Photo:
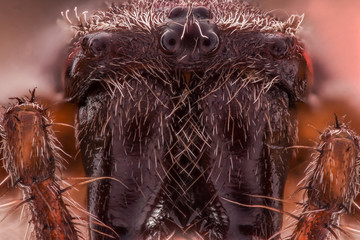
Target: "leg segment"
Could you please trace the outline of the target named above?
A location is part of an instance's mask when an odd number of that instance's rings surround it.
[[[317,153],[314,159],[308,168],[304,183],[308,198],[305,203],[300,219],[290,239],[303,240],[318,240],[327,239],[331,235],[337,238],[337,229],[340,229],[338,225],[340,217],[347,211],[350,211],[358,192],[358,176],[359,164],[357,160],[360,148],[359,142],[359,138],[356,133],[351,130],[344,124],[339,125],[336,119],[336,125],[327,129],[321,134],[318,149],[319,153]]]
[[[29,214],[33,225],[33,231],[30,235],[39,240],[45,239],[56,240],[78,240],[78,233],[74,226],[73,220],[61,195],[62,192],[55,174],[56,168],[61,168],[62,164],[62,159],[58,151],[57,140],[51,128],[51,121],[43,108],[34,101],[34,90],[29,98],[18,98],[18,103],[8,109],[4,115],[2,131],[2,151],[6,171],[10,174],[13,185],[17,185],[23,192],[24,202],[28,203]]]

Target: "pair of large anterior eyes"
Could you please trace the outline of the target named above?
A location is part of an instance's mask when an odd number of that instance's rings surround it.
[[[209,8],[202,6],[198,6],[191,8],[180,6],[173,8],[168,15],[169,23],[160,38],[160,47],[165,53],[172,54],[176,53],[181,48],[184,50],[189,50],[193,52],[197,49],[201,54],[205,54],[213,52],[219,47],[219,38],[216,32],[216,25],[212,22],[213,14]]]
[[[170,30],[166,30],[162,35],[160,39],[160,44],[162,49],[167,53],[174,53],[178,51],[181,46],[181,44],[182,40],[180,35],[174,31]],[[196,40],[196,44],[203,54],[214,52],[218,47],[219,45],[219,38],[216,33],[212,32],[210,32]]]
[[[94,56],[98,56],[103,55],[110,51],[112,42],[112,37],[111,33],[99,32],[83,37],[81,45],[85,52]],[[277,35],[269,35],[265,37],[265,45],[267,50],[273,57],[280,58],[286,56],[289,52],[295,48],[295,43],[293,39],[289,37],[285,37]],[[163,33],[160,39],[160,45],[163,51],[169,54],[172,54],[177,52],[181,46],[182,41],[181,36],[177,32],[170,29]],[[205,54],[214,52],[219,46],[219,38],[215,32],[210,31],[204,36],[197,40],[197,45],[202,53]]]

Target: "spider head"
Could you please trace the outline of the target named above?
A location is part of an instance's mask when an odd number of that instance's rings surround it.
[[[205,79],[224,71],[223,76],[214,76],[221,79],[226,75],[225,71],[229,74],[236,72],[244,77],[257,75],[255,82],[260,78],[277,85],[288,93],[295,101],[304,99],[309,83],[309,66],[303,46],[295,34],[303,17],[293,16],[283,22],[269,15],[245,5],[224,4],[218,7],[211,5],[193,3],[189,4],[178,1],[159,6],[155,4],[133,8],[129,6],[114,8],[108,12],[96,14],[85,23],[75,27],[78,31],[68,59],[65,76],[65,92],[67,97],[78,97],[86,95],[86,91],[93,85],[98,85],[102,79],[112,78],[111,82],[122,82],[127,78],[147,74],[153,75],[170,85],[185,83],[203,84]]]

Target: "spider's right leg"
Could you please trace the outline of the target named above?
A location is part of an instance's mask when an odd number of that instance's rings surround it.
[[[68,211],[67,206],[62,197],[62,190],[59,184],[59,180],[55,174],[55,170],[61,168],[62,164],[62,158],[59,153],[58,142],[51,127],[52,122],[44,109],[34,101],[34,90],[31,94],[31,98],[17,98],[18,103],[8,108],[4,115],[1,125],[2,151],[4,166],[11,177],[13,186],[16,186],[22,190],[24,200],[18,206],[26,203],[29,211],[30,221],[33,230],[29,235],[35,239],[40,240],[78,240],[78,233],[74,225],[73,218]]]

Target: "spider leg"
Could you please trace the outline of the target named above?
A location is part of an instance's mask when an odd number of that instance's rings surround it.
[[[307,240],[314,239],[318,240],[332,238],[339,239],[339,235],[344,233],[339,226],[340,217],[346,213],[351,211],[351,207],[358,193],[358,172],[359,168],[358,155],[360,150],[359,139],[356,133],[349,129],[345,123],[339,124],[337,118],[335,125],[325,130],[320,136],[320,141],[318,146],[319,152],[313,155],[315,157],[306,170],[306,176],[303,181],[307,197],[298,223],[290,239],[303,240]]]
[[[36,239],[67,240],[78,240],[78,233],[74,225],[73,219],[61,194],[60,180],[55,173],[56,169],[61,170],[63,160],[60,154],[59,142],[57,140],[51,127],[52,122],[49,115],[40,105],[35,102],[35,89],[31,94],[30,98],[18,98],[18,102],[7,109],[3,117],[1,124],[2,151],[4,166],[10,177],[13,185],[21,189],[23,193],[23,203],[27,204],[28,214],[30,217],[30,222],[33,226],[33,230],[30,236]]]

